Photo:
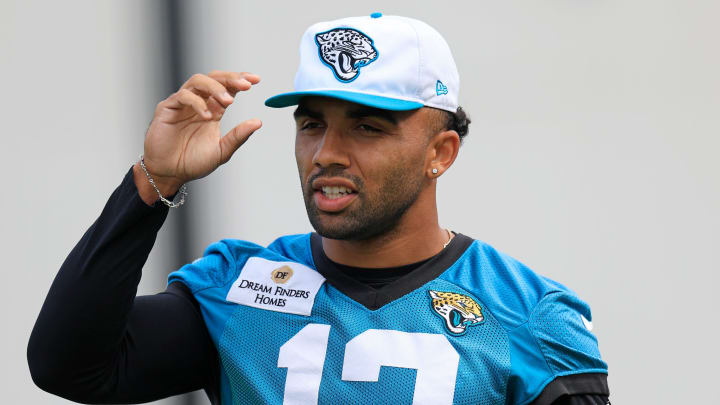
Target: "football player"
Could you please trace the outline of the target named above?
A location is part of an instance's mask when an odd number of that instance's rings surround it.
[[[255,74],[216,71],[192,76],[179,90],[158,105],[145,140],[143,157],[128,172],[100,215],[64,262],[49,292],[29,341],[28,356],[33,378],[42,389],[81,402],[142,402],[203,388],[213,403],[238,404],[398,403],[403,404],[608,404],[607,370],[591,328],[590,307],[565,286],[534,273],[528,267],[482,242],[439,225],[435,190],[440,177],[454,164],[470,121],[458,104],[459,78],[450,49],[438,31],[415,19],[377,14],[318,23],[310,27],[302,37],[294,91],[267,99],[268,107],[295,106],[295,153],[304,200],[314,233],[282,236],[268,246],[230,238],[210,245],[201,258],[171,274],[166,292],[156,295],[135,297],[141,271],[170,207],[180,207],[187,196],[183,184],[208,175],[232,155],[262,123],[252,118],[221,137],[218,122],[237,94],[251,89],[261,79]]]

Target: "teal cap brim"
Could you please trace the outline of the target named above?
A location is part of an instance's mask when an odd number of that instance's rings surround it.
[[[267,99],[264,104],[269,107],[279,108],[297,105],[302,97],[311,96],[321,96],[334,98],[348,101],[380,109],[399,111],[403,111],[417,109],[423,107],[423,104],[418,102],[391,98],[387,97],[340,90],[325,90],[311,91],[300,91],[280,94]]]

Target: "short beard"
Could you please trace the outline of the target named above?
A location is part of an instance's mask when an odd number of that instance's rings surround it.
[[[354,176],[335,172],[335,170],[324,170],[308,179],[308,183],[304,185],[304,198],[309,220],[316,232],[322,236],[330,239],[355,241],[375,239],[392,232],[410,207],[416,202],[422,189],[423,176],[412,176],[404,165],[400,164],[394,167],[384,179],[383,183],[377,195],[369,196],[363,193],[362,180]],[[320,213],[313,199],[314,191],[311,186],[312,182],[315,178],[328,176],[343,177],[350,179],[358,188],[359,193],[358,198],[360,205],[336,214],[328,213]],[[323,223],[320,215],[344,217],[344,221],[339,224],[328,225]]]

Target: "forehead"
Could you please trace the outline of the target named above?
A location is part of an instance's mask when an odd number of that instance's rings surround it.
[[[386,120],[396,124],[406,121],[417,115],[421,109],[406,111],[395,111],[376,108],[348,101],[335,98],[318,96],[308,96],[300,99],[299,103],[294,115],[297,117],[306,115],[323,117],[340,116],[349,118],[370,117],[384,118]]]

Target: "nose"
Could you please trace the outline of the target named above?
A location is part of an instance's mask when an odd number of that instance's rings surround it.
[[[344,142],[342,130],[329,126],[322,136],[322,139],[318,143],[314,154],[312,163],[316,166],[325,168],[335,165],[349,168],[350,162],[347,152],[348,145]]]

